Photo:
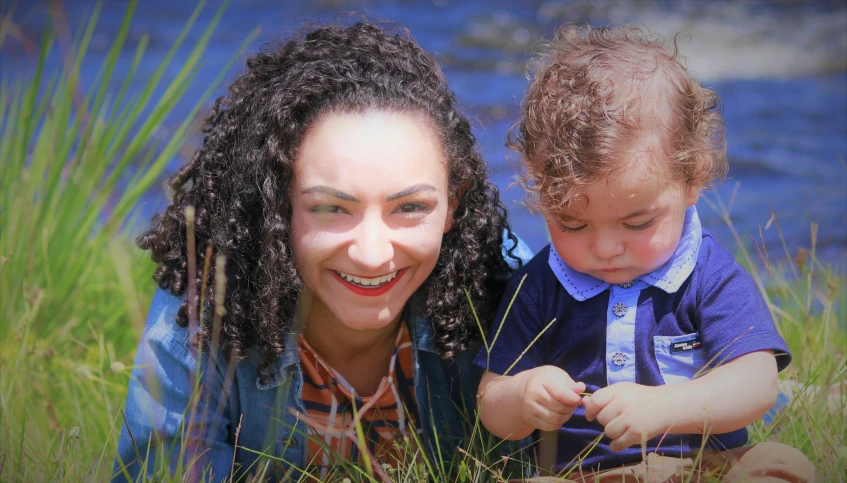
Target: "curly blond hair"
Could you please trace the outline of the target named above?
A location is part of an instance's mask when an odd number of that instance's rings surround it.
[[[520,181],[528,191],[537,195],[529,204],[547,216],[555,217],[572,205],[580,188],[608,175],[630,157],[634,151],[649,150],[656,161],[660,172],[671,180],[682,180],[701,189],[726,175],[725,130],[719,97],[688,74],[679,57],[675,40],[673,53],[665,47],[660,37],[631,26],[593,28],[589,27],[565,26],[559,29],[546,52],[536,59],[531,70],[533,77],[522,106],[522,119],[510,130],[508,146],[521,154],[525,168]]]

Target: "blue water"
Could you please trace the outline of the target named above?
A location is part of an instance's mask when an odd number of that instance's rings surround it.
[[[791,254],[799,247],[810,247],[810,223],[818,223],[817,251],[825,260],[845,266],[847,251],[847,166],[839,158],[847,157],[847,8],[843,2],[792,3],[744,2],[557,1],[409,0],[399,2],[323,0],[310,2],[232,1],[213,37],[192,89],[156,134],[165,141],[206,88],[254,27],[261,27],[261,35],[248,49],[254,51],[263,42],[290,34],[305,21],[329,22],[339,13],[354,10],[406,26],[424,47],[436,53],[467,115],[472,119],[476,136],[509,209],[511,223],[535,250],[547,243],[546,229],[540,219],[523,209],[521,188],[512,185],[519,160],[504,147],[507,129],[517,120],[520,99],[529,82],[522,73],[531,51],[561,23],[589,21],[593,24],[635,21],[673,41],[676,32],[686,31],[676,38],[692,72],[723,98],[727,133],[730,177],[706,197],[733,200],[732,220],[745,245],[755,252],[751,236],[758,240],[761,226],[771,260],[785,258],[774,223],[764,230],[773,210]],[[141,92],[194,9],[192,2],[141,0],[132,21],[131,34],[117,70],[127,69],[140,36],[150,35],[150,44],[130,91]],[[8,78],[10,71],[31,70],[34,60],[31,45],[37,45],[46,25],[46,1],[18,4],[13,18],[25,41],[11,38],[0,52],[0,75]],[[83,82],[92,82],[126,10],[126,2],[106,1],[89,54],[83,65]],[[736,246],[730,232],[707,202],[697,204],[705,224],[731,251]],[[71,34],[86,22],[95,2],[85,0],[64,1]],[[138,208],[143,221],[167,204],[160,188],[148,194]],[[211,2],[205,9],[185,45],[191,47],[219,4]],[[178,70],[181,59],[188,55],[188,47],[182,49],[166,72],[165,84]],[[170,163],[172,172],[191,154],[189,148]],[[51,69],[61,64],[58,50],[50,57]],[[0,2],[0,15],[8,12],[8,2]],[[113,80],[116,90],[123,79],[119,76]]]

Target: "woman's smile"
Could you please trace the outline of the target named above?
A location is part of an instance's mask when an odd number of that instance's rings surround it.
[[[330,269],[330,273],[345,287],[357,294],[365,296],[374,296],[381,295],[387,292],[396,285],[408,269],[404,268],[384,275],[370,278],[358,276]]]

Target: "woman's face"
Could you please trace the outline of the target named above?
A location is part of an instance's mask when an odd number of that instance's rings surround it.
[[[348,328],[362,330],[383,328],[397,319],[409,298],[429,276],[437,261],[443,234],[450,229],[453,211],[449,202],[447,165],[440,142],[428,124],[415,115],[370,110],[363,113],[330,113],[323,116],[310,129],[299,149],[292,186],[292,243],[296,266],[307,288],[314,297],[307,317],[331,317]]]

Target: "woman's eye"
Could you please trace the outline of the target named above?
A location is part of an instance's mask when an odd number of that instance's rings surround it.
[[[576,227],[572,227],[564,225],[560,223],[559,222],[559,227],[563,232],[572,233],[578,232],[585,228],[588,225],[583,225]]]
[[[406,203],[399,206],[394,212],[407,213],[413,213],[426,212],[430,211],[430,207],[423,203]]]
[[[309,209],[310,212],[317,213],[327,213],[331,214],[340,213],[345,213],[346,211],[339,205],[318,205],[320,206],[315,206]]]
[[[644,230],[654,225],[655,221],[655,218],[644,223],[636,225],[632,225],[624,224],[624,227],[629,230],[635,231],[639,231]]]

